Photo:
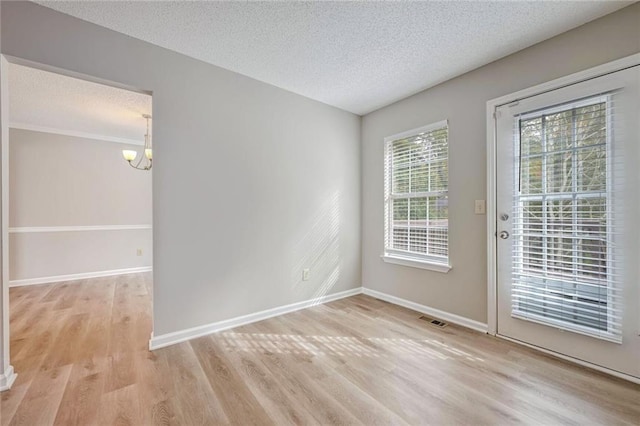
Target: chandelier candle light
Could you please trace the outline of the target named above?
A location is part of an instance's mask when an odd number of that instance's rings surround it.
[[[141,166],[143,159],[142,155],[135,165],[132,163],[136,158],[138,153],[134,150],[123,150],[122,153],[124,158],[128,163],[132,167],[139,170],[143,170],[147,171],[152,168],[152,153],[151,138],[149,128],[149,121],[152,115],[146,114],[141,115],[146,119],[147,126],[146,130],[144,146],[144,156],[147,160],[147,164],[145,166]]]

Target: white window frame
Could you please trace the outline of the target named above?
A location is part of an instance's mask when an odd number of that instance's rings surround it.
[[[612,227],[613,220],[611,206],[614,202],[613,179],[612,125],[611,94],[607,93],[569,102],[556,107],[547,108],[522,115],[517,120],[522,121],[545,114],[546,115],[601,103],[605,103],[606,133],[604,147],[606,151],[606,191],[597,193],[591,190],[584,193],[577,190],[577,174],[572,174],[572,191],[562,194],[551,193],[542,188],[542,193],[522,196],[513,195],[522,208],[522,203],[526,201],[539,201],[543,207],[543,226],[547,227],[547,215],[544,206],[549,201],[570,200],[577,196],[582,199],[599,198],[604,194],[606,199],[606,213],[607,217],[605,234],[607,247],[606,274],[606,286],[608,290],[607,305],[607,331],[594,331],[593,327],[575,324],[562,320],[558,320],[517,309],[514,299],[511,316],[545,325],[554,325],[559,328],[609,341],[616,343],[621,343],[621,335],[611,325],[615,318],[613,303],[612,288],[616,288],[620,284],[615,282],[612,272],[614,268],[613,258],[614,246]],[[517,253],[523,253],[524,249],[523,236],[523,231],[516,228],[525,226],[514,215],[514,245],[518,245]],[[573,275],[568,276],[573,279],[589,280],[577,274],[576,270],[578,263],[578,252],[575,239],[572,254]],[[515,257],[513,274],[526,273],[522,260]],[[577,159],[575,155],[581,149],[574,146],[567,149],[574,153],[574,171]],[[575,213],[572,218],[572,228],[576,230],[578,223]],[[514,169],[519,171],[521,166],[516,154]],[[534,155],[542,157],[545,165],[547,154],[543,148],[542,153]],[[548,241],[543,238],[542,243],[544,252],[548,250]],[[520,133],[514,141],[516,147],[520,145]],[[541,267],[545,274],[547,267],[546,262]],[[546,277],[547,282],[556,281],[551,277]],[[547,168],[543,165],[543,173]],[[559,277],[557,282],[562,282]],[[543,177],[543,185],[546,183]]]
[[[390,246],[392,239],[392,217],[391,204],[393,199],[392,194],[392,176],[393,172],[390,160],[392,142],[439,129],[448,128],[448,120],[443,120],[438,122],[389,136],[384,139],[384,172],[385,176],[384,183],[384,251],[381,256],[382,260],[388,263],[446,273],[452,268],[450,264],[449,245],[447,240],[447,256],[438,256],[413,253],[394,249]],[[447,131],[447,151],[449,151],[449,136]],[[448,182],[446,193],[448,196]],[[449,155],[447,155],[447,163],[449,160]],[[447,225],[447,231],[451,227]],[[425,195],[435,195],[429,193]],[[444,191],[438,191],[439,194]]]

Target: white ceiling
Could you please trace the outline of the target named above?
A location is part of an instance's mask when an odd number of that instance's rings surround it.
[[[357,114],[364,114],[621,8],[634,2],[600,1],[517,1],[327,2],[199,2],[185,1],[149,2],[127,1],[122,2],[38,1],[37,3],[152,43],[234,71]]]
[[[9,68],[9,124],[14,127],[58,131],[69,134],[80,133],[86,136],[94,135],[102,139],[143,142],[146,129],[146,122],[142,115],[144,113],[151,114],[151,97],[146,95],[19,65],[10,63]]]

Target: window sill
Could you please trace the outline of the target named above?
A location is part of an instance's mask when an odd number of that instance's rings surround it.
[[[381,255],[382,260],[387,263],[390,263],[405,266],[445,273],[449,272],[452,268],[449,264],[433,262],[425,260],[420,260],[412,258],[390,255]]]

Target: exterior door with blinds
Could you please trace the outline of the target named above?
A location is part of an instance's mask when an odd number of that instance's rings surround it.
[[[497,172],[498,334],[584,361],[640,379],[640,281],[638,264],[640,260],[640,148],[640,67],[637,66],[499,107],[496,111],[497,153]]]

